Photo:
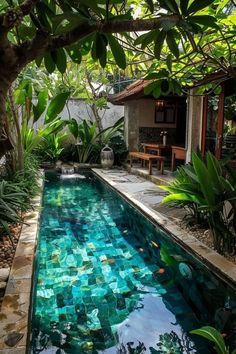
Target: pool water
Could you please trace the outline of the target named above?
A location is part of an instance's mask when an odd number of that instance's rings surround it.
[[[204,266],[175,244],[163,230],[154,225],[96,177],[90,173],[85,173],[75,178],[64,178],[48,173],[45,185],[35,276],[36,280],[33,308],[31,353],[92,353],[119,354],[140,353],[170,353],[174,354],[189,353],[211,353],[211,348],[208,342],[200,337],[188,334],[190,330],[206,325],[214,325],[222,331],[232,332],[236,325],[236,297],[232,290],[215,277]]]

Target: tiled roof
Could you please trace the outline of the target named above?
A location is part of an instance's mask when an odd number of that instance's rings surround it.
[[[116,105],[121,105],[125,103],[123,102],[130,100],[140,98],[145,96],[144,93],[144,88],[149,85],[151,81],[147,80],[138,80],[128,86],[122,91],[119,93],[111,95],[108,96],[108,101]]]

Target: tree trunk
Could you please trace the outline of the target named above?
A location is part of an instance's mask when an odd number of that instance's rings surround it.
[[[23,69],[24,65],[17,64],[17,57],[15,52],[12,47],[13,46],[7,45],[9,46],[3,46],[4,50],[4,56],[0,57],[0,156],[4,155],[8,150],[12,149],[14,144],[12,140],[11,135],[9,128],[9,123],[7,119],[6,104],[8,92],[12,84],[16,79],[18,75],[21,71]]]
[[[22,171],[24,168],[24,150],[22,142],[22,137],[21,133],[20,120],[18,110],[16,104],[15,104],[13,95],[12,86],[9,90],[9,98],[10,106],[14,123],[16,131],[16,135],[17,135],[16,139],[16,143],[15,145],[17,161],[16,162],[16,167],[18,171]]]
[[[98,112],[98,109],[95,103],[94,102],[91,106],[91,108],[93,112],[95,118],[95,122],[96,121],[99,133],[101,133],[103,129],[101,118]]]
[[[0,84],[0,158],[8,151],[13,148],[13,145],[11,140],[9,136],[9,131],[7,122],[6,103],[7,94],[8,88],[3,87],[3,84],[1,88],[1,82]]]

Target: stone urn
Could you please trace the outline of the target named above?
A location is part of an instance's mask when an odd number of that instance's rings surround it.
[[[108,169],[112,167],[114,163],[114,154],[112,149],[107,145],[101,150],[100,159],[101,157],[101,163],[103,168]]]

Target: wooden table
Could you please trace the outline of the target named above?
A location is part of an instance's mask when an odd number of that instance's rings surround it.
[[[176,160],[186,160],[186,149],[184,147],[178,146],[171,146],[172,150],[172,154],[171,167],[171,171],[174,171],[176,168]]]
[[[160,144],[146,143],[142,143],[142,145],[144,149],[144,153],[148,153],[148,151],[155,151],[157,155],[162,156],[163,156],[163,152],[170,152],[171,150],[171,146],[167,145]]]

